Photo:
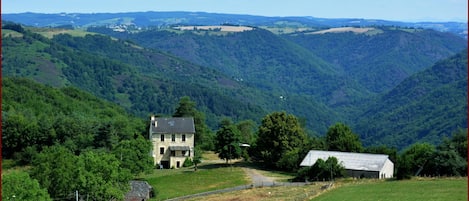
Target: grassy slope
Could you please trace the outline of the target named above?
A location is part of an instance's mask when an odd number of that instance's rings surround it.
[[[249,182],[245,175],[243,170],[239,167],[222,167],[210,168],[205,169],[202,166],[197,172],[192,169],[168,170],[155,170],[153,174],[145,176],[145,179],[150,183],[157,192],[157,196],[151,200],[160,200],[204,192],[220,189],[228,188],[248,184]]]
[[[458,179],[418,179],[401,181],[381,182],[369,182],[344,184],[344,186],[339,187],[321,195],[313,200],[316,201],[336,201],[340,200],[355,201],[393,201],[397,200],[402,201],[413,201],[417,200],[438,201],[443,201],[450,200],[455,201],[459,200],[463,201],[468,199],[467,182],[467,178],[462,178]]]

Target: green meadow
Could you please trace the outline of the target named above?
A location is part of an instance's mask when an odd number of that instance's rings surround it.
[[[193,194],[209,191],[233,187],[241,185],[245,185],[249,183],[249,179],[245,175],[244,171],[239,167],[235,167],[214,165],[212,166],[205,166],[196,171],[192,169],[184,168],[176,170],[154,170],[154,174],[146,175],[144,179],[155,189],[157,193],[156,197],[155,197],[150,200],[161,200]]]
[[[467,178],[454,178],[432,179],[426,179],[416,178],[411,180],[395,181],[378,181],[374,182],[370,181],[346,183],[337,186],[333,189],[311,200],[318,201],[383,201],[415,201],[419,200],[424,201],[467,201],[468,197]]]

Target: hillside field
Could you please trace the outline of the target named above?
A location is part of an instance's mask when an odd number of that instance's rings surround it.
[[[337,182],[331,190],[322,193],[315,197],[318,192],[321,185],[313,185],[301,187],[280,187],[258,188],[213,195],[204,197],[200,197],[190,200],[194,201],[231,200],[245,201],[250,200],[301,200],[322,201],[397,201],[414,201],[418,200],[435,201],[445,201],[449,200],[456,201],[464,201],[468,199],[467,182],[467,178],[422,179],[418,179],[399,181],[388,181],[362,180],[358,182]]]
[[[316,201],[335,201],[339,200],[358,201],[395,201],[393,200],[406,201],[424,200],[431,201],[444,201],[448,200],[457,201],[463,201],[468,200],[467,178],[447,178],[443,179],[416,179],[400,181],[374,182],[369,182],[351,183],[345,184],[321,195],[313,200]]]

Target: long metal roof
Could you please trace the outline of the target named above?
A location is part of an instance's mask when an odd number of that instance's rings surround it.
[[[356,153],[346,152],[330,151],[310,150],[306,156],[301,163],[300,166],[312,166],[320,158],[325,161],[328,158],[332,156],[337,158],[340,164],[341,161],[345,169],[353,170],[374,171],[380,171],[383,167],[385,163],[388,159],[388,155],[380,154]]]

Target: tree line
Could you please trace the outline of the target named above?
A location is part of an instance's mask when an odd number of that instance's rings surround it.
[[[385,145],[364,147],[358,135],[354,133],[350,127],[343,123],[337,123],[329,127],[326,134],[322,136],[307,135],[308,131],[297,117],[284,112],[273,112],[265,116],[259,126],[255,121],[247,120],[234,123],[227,118],[220,121],[219,128],[213,135],[207,130],[209,134],[203,134],[204,138],[196,138],[196,145],[205,145],[210,144],[210,146],[202,146],[206,150],[213,150],[225,161],[242,158],[249,160],[260,162],[267,168],[293,172],[297,172],[298,176],[296,179],[312,178],[321,179],[329,179],[332,172],[335,177],[345,176],[344,168],[336,158],[331,158],[324,161],[320,161],[312,167],[300,169],[299,165],[309,150],[322,150],[361,153],[386,154],[395,165],[395,174],[397,179],[405,179],[414,176],[467,176],[467,129],[459,129],[453,132],[452,136],[445,137],[437,146],[424,142],[417,142],[400,151],[394,147],[389,147]],[[189,102],[196,105],[186,96],[179,105],[184,102]],[[334,169],[330,170],[331,165]]]

